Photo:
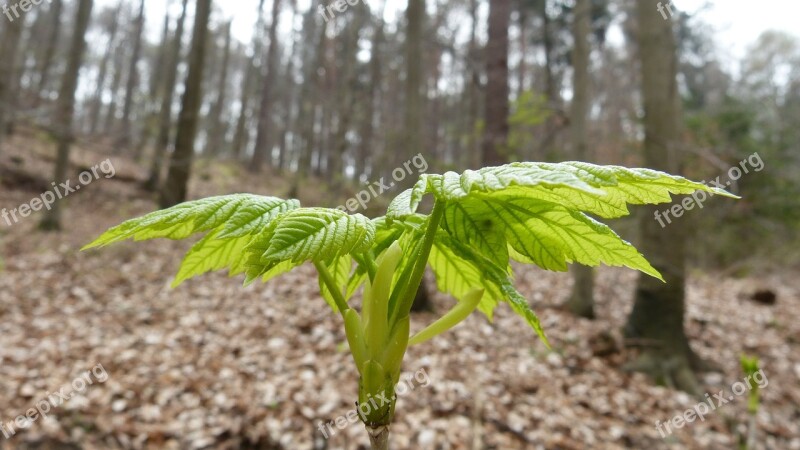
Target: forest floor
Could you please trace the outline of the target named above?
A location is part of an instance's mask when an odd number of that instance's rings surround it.
[[[8,438],[0,437],[0,449],[23,449],[358,449],[368,444],[364,427],[356,423],[325,439],[318,426],[350,412],[357,396],[356,371],[346,350],[342,325],[318,294],[313,268],[304,267],[269,283],[241,287],[242,281],[217,272],[169,289],[170,281],[189,242],[151,241],[80,253],[79,249],[111,225],[156,208],[152,196],[137,187],[146,171],[127,159],[112,157],[116,175],[100,178],[62,200],[64,231],[46,234],[35,231],[42,211],[9,226],[0,218],[0,420],[4,427],[67,384],[83,378],[93,383]],[[522,320],[501,305],[492,324],[477,314],[445,336],[410,349],[404,370],[408,392],[400,397],[392,437],[395,449],[508,449],[661,448],[733,449],[748,425],[747,392],[663,438],[655,425],[696,406],[698,400],[622,369],[636,355],[621,345],[620,330],[630,309],[637,273],[621,269],[600,268],[597,280],[597,321],[578,319],[560,309],[570,290],[570,276],[518,266],[518,286],[538,313],[554,349],[549,352]],[[757,418],[759,449],[800,449],[800,280],[795,269],[735,279],[721,273],[692,273],[688,286],[686,327],[695,351],[722,370],[702,377],[704,393],[730,395],[732,385],[744,378],[739,362],[741,354],[758,356],[765,375],[761,406]],[[50,188],[52,146],[30,135],[15,138],[0,156],[0,208],[16,208]],[[198,162],[191,188],[192,198],[241,190],[276,195],[286,195],[279,176],[256,177],[229,165],[211,166]],[[100,148],[74,150],[70,176],[107,158]],[[772,306],[752,300],[753,292],[768,288],[778,296]],[[411,329],[418,329],[435,318],[433,314],[414,315]],[[452,300],[438,293],[433,297],[436,311],[444,311]],[[303,185],[305,205],[324,191]]]

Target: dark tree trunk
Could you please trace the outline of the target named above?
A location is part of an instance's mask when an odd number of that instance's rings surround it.
[[[423,69],[422,38],[424,30],[425,0],[409,0],[406,15],[407,23],[406,40],[406,107],[404,123],[405,151],[395,155],[394,161],[396,165],[402,164],[405,158],[422,151],[423,121],[424,100],[422,91],[424,75]],[[410,311],[419,312],[432,310],[432,305],[423,279]],[[407,176],[406,184],[414,183]]]
[[[85,35],[90,21],[93,4],[92,0],[79,0],[75,20],[74,29],[69,51],[66,69],[63,76],[55,113],[54,133],[58,143],[57,154],[54,171],[53,180],[60,182],[67,178],[70,146],[73,140],[73,121],[75,105],[75,95],[78,83],[80,70],[86,46]],[[56,201],[45,213],[39,227],[44,230],[60,230],[61,201]]]
[[[662,273],[666,283],[643,275],[636,286],[634,305],[625,328],[626,337],[644,346],[640,358],[630,367],[651,373],[659,381],[693,393],[698,393],[698,383],[691,368],[699,361],[691,350],[683,326],[685,307],[685,255],[686,221],[676,221],[663,229],[653,218],[657,205],[643,208],[640,225],[642,244],[640,249],[650,260],[653,266]],[[680,110],[678,101],[676,44],[671,21],[664,20],[651,9],[652,3],[647,0],[638,0],[638,38],[645,117],[644,164],[648,167],[674,173],[681,173],[680,132]]]
[[[486,53],[487,63],[487,78],[485,122],[486,126],[483,144],[482,160],[483,166],[496,166],[507,162],[506,147],[509,129],[508,117],[509,113],[509,87],[508,82],[509,74],[508,65],[509,35],[508,31],[511,9],[510,0],[497,0],[490,3],[488,38]]]
[[[197,0],[192,41],[189,59],[189,67],[186,82],[186,87],[182,100],[182,106],[178,121],[178,128],[175,143],[175,149],[170,160],[168,174],[161,192],[159,203],[161,208],[167,208],[186,200],[192,162],[194,154],[194,145],[198,124],[198,117],[202,99],[202,87],[208,25],[212,0]]]
[[[577,0],[574,10],[573,36],[574,46],[572,59],[573,65],[573,96],[571,106],[571,117],[573,153],[576,160],[585,161],[588,156],[588,132],[587,127],[589,107],[589,74],[590,52],[589,39],[590,35],[591,7],[590,0]],[[574,285],[567,307],[573,314],[587,318],[594,318],[593,270],[590,266],[576,265],[572,267]]]
[[[423,123],[424,100],[422,90],[424,77],[422,43],[426,7],[424,0],[409,0],[406,15],[406,40],[405,51],[406,81],[405,85],[406,105],[404,123],[404,151],[395,153],[394,164],[401,164],[410,156],[422,151]],[[404,182],[409,185],[409,180]]]
[[[207,149],[206,153],[210,155],[219,155],[224,142],[228,127],[226,126],[227,122],[223,118],[226,100],[229,66],[231,47],[231,28],[232,22],[228,22],[225,31],[225,41],[222,54],[222,64],[217,86],[217,96],[215,100],[210,113],[211,121],[211,131],[208,140]]]
[[[0,65],[0,147],[7,131],[7,127],[11,119],[12,112],[14,108],[13,101],[16,97],[14,94],[14,87],[16,84],[17,69],[15,64],[19,50],[21,37],[24,26],[24,16],[20,16],[12,21],[5,24],[0,37],[0,58],[3,62]],[[1,20],[5,20],[4,16]]]
[[[119,26],[119,17],[121,10],[121,6],[118,6],[116,12],[113,16],[111,25],[108,32],[109,40],[104,54],[101,60],[98,76],[97,84],[90,112],[90,134],[96,134],[100,120],[100,115],[103,102],[102,98],[106,83],[108,72],[108,67],[112,60],[113,52],[116,45],[116,38]]]
[[[114,70],[110,92],[111,101],[109,103],[106,110],[103,127],[104,134],[111,134],[116,128],[116,123],[118,107],[118,95],[123,79],[124,53],[121,48],[121,43],[117,43],[113,51],[114,56],[112,66]]]
[[[142,39],[142,35],[144,30],[145,16],[145,1],[141,0],[138,14],[135,23],[135,28],[132,39],[132,43],[133,47],[130,60],[124,101],[123,106],[122,129],[117,144],[117,150],[127,150],[131,144],[132,130],[131,116],[133,107],[135,93],[139,80],[138,63],[141,55]]]
[[[354,177],[358,183],[360,176],[366,173],[367,161],[371,160],[374,165],[375,158],[375,152],[373,148],[373,142],[377,97],[380,93],[382,81],[382,54],[385,37],[383,15],[376,19],[375,29],[371,49],[371,59],[369,65],[369,84],[365,90],[364,111],[360,135],[361,139],[356,160]]]
[[[155,131],[158,127],[158,119],[160,115],[157,108],[161,101],[160,95],[164,85],[164,81],[167,75],[165,67],[167,62],[167,54],[170,47],[169,42],[169,33],[170,17],[168,11],[164,17],[163,29],[157,55],[154,63],[151,68],[144,122],[142,125],[141,133],[136,148],[136,157],[137,161],[142,158],[145,147],[149,145],[152,137]]]
[[[327,23],[322,23],[319,28],[308,26],[309,38],[317,38],[313,53],[310,53],[305,64],[307,66],[303,88],[301,92],[301,104],[298,121],[300,127],[301,141],[298,158],[298,169],[291,183],[288,196],[296,198],[299,194],[299,186],[305,179],[312,169],[313,154],[316,143],[315,125],[319,122],[318,116],[322,105],[318,100],[323,88],[321,73],[318,69],[324,62],[324,57],[327,40]],[[316,18],[312,15],[305,23],[312,23]]]
[[[61,26],[61,16],[63,8],[63,4],[62,0],[54,0],[51,4],[49,12],[51,22],[47,28],[47,43],[44,50],[39,68],[40,77],[38,84],[38,91],[40,94],[45,92],[49,83],[50,74],[53,60],[58,46]]]
[[[478,0],[470,0],[471,32],[467,55],[468,79],[465,83],[467,87],[467,119],[465,128],[467,139],[466,155],[461,160],[465,167],[476,169],[480,167],[482,162],[481,147],[478,131],[478,123],[480,115],[480,98],[481,94],[478,46],[477,40],[478,18]]]
[[[181,57],[181,45],[187,12],[188,0],[183,0],[181,16],[178,20],[169,57],[169,67],[166,72],[166,78],[162,94],[158,135],[153,152],[148,178],[144,185],[145,190],[154,191],[159,189],[164,160],[166,156],[170,140],[170,133],[172,126],[172,104],[177,82],[177,72]]]
[[[266,57],[266,73],[263,79],[257,131],[254,154],[248,170],[259,173],[265,161],[271,161],[272,157],[273,123],[272,124],[273,84],[275,84],[278,59],[277,30],[279,23],[281,0],[273,0],[272,17],[269,33],[269,42]]]

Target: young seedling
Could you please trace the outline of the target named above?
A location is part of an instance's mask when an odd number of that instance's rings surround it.
[[[192,201],[124,222],[106,232],[85,248],[100,247],[128,239],[140,240],[156,238],[183,239],[198,232],[207,234],[187,252],[173,284],[213,270],[228,269],[231,276],[244,273],[246,285],[260,278],[264,282],[310,260],[318,271],[321,294],[332,309],[342,315],[349,347],[359,374],[359,405],[373,398],[389,398],[389,403],[361,415],[374,449],[386,449],[396,401],[394,394],[407,346],[421,343],[454,327],[477,308],[490,319],[499,301],[508,303],[548,345],[538,319],[523,296],[514,288],[510,259],[564,272],[569,264],[626,266],[660,279],[660,275],[633,246],[587,214],[614,219],[628,214],[627,204],[653,204],[671,201],[671,194],[689,194],[700,189],[731,197],[727,192],[658,171],[570,162],[557,164],[524,162],[466,172],[422,175],[415,186],[394,198],[385,217],[372,219],[334,209],[301,207],[298,201],[246,194],[227,195]],[[459,300],[452,310],[410,338],[409,311],[427,266],[435,273],[438,288]],[[348,302],[362,284],[364,288],[360,315]],[[433,196],[433,208],[428,215],[417,211],[425,195]]]
[[[750,381],[756,381],[758,374],[760,379],[764,379],[763,370],[759,366],[759,361],[757,357],[752,357],[745,355],[740,355],[740,362],[742,369],[746,376],[750,390],[748,396],[748,404],[747,408],[749,419],[747,430],[747,438],[740,437],[740,449],[747,450],[756,448],[757,438],[757,416],[760,405],[760,381],[751,385]]]

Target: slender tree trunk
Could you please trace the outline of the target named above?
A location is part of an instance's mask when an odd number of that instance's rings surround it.
[[[577,0],[574,10],[573,37],[574,45],[572,58],[573,66],[573,97],[571,105],[571,117],[573,153],[576,160],[585,161],[588,156],[588,132],[587,127],[589,107],[589,80],[590,46],[589,42],[591,18],[591,5],[590,0]],[[576,264],[572,269],[574,284],[570,298],[567,304],[568,308],[573,314],[587,318],[594,318],[593,271],[591,267]]]
[[[224,121],[223,114],[225,107],[227,90],[231,45],[231,28],[232,22],[227,23],[225,33],[225,41],[222,54],[222,64],[217,86],[217,96],[211,110],[211,132],[208,141],[207,154],[214,156],[220,154],[222,145],[225,140],[225,136],[227,132],[227,121]]]
[[[292,155],[290,146],[289,137],[293,125],[294,111],[295,94],[294,67],[294,56],[292,53],[285,75],[285,86],[283,94],[283,111],[284,117],[282,123],[279,142],[279,152],[276,167],[278,171],[283,172],[285,169]]]
[[[519,45],[520,59],[517,69],[517,99],[525,92],[526,86],[527,71],[526,58],[528,51],[528,10],[523,0],[518,6]]]
[[[93,4],[92,0],[79,0],[75,19],[75,23],[66,68],[62,81],[55,113],[55,136],[58,142],[57,155],[54,171],[53,181],[60,182],[67,178],[70,148],[73,138],[73,121],[75,105],[75,95],[78,83],[80,70],[86,46],[85,35],[90,21]],[[39,227],[44,230],[60,230],[61,201],[57,201],[45,213]]]
[[[356,159],[355,172],[354,176],[357,182],[366,171],[367,163],[369,159],[374,165],[375,157],[375,151],[372,147],[373,143],[377,96],[380,92],[382,81],[382,61],[381,54],[385,40],[383,15],[376,19],[375,29],[371,49],[371,57],[369,65],[369,84],[365,90],[365,104],[361,130],[361,140],[359,144],[358,156]]]
[[[7,127],[11,119],[11,114],[15,107],[13,101],[15,97],[13,87],[17,84],[15,79],[17,74],[16,65],[17,55],[19,50],[21,37],[24,26],[24,16],[20,16],[12,21],[5,24],[2,30],[2,34],[0,38],[0,57],[4,63],[0,63],[0,148],[7,131]],[[5,20],[4,16],[1,20]]]
[[[537,158],[548,161],[554,160],[556,156],[553,149],[564,119],[562,109],[562,101],[559,83],[555,71],[555,59],[554,55],[555,39],[555,30],[547,8],[549,0],[543,0],[542,4],[543,34],[543,40],[545,63],[545,89],[551,113],[544,125],[544,136],[540,141]]]
[[[124,54],[120,42],[115,47],[113,52],[114,56],[112,66],[114,70],[110,92],[111,101],[109,103],[106,110],[103,127],[104,134],[110,134],[116,127],[116,117],[118,109],[118,95],[123,79]]]
[[[350,129],[357,101],[356,93],[359,89],[357,68],[358,64],[357,54],[358,50],[359,34],[364,25],[361,19],[361,15],[353,18],[346,30],[346,34],[342,34],[342,55],[335,59],[343,61],[342,68],[338,82],[337,97],[338,114],[337,121],[337,127],[334,140],[335,153],[331,161],[331,172],[332,188],[335,193],[340,193],[345,181],[344,165],[348,147],[347,133]]]
[[[281,0],[273,0],[272,17],[269,33],[269,42],[266,57],[266,73],[263,79],[256,140],[254,154],[248,170],[259,173],[265,161],[272,159],[272,142],[273,138],[272,105],[274,101],[272,89],[276,79],[276,75],[278,59],[277,28],[279,24]]]
[[[119,137],[117,150],[127,150],[131,144],[132,130],[131,116],[133,107],[134,99],[139,80],[138,64],[141,55],[142,39],[142,35],[144,30],[145,16],[145,1],[141,0],[138,14],[135,23],[135,28],[133,36],[133,46],[129,68],[125,96],[123,106],[123,111],[121,135]]]
[[[247,128],[247,124],[250,113],[250,101],[253,89],[258,73],[258,67],[256,63],[256,58],[261,54],[263,47],[261,36],[264,24],[263,17],[263,8],[264,0],[260,0],[257,12],[258,16],[254,29],[252,42],[253,50],[253,56],[247,61],[245,71],[245,76],[240,94],[240,106],[232,146],[232,153],[237,160],[244,162],[249,141],[249,132]]]
[[[316,44],[305,59],[304,64],[305,76],[300,98],[300,109],[298,117],[300,140],[297,171],[292,180],[288,194],[289,197],[297,197],[299,193],[299,187],[311,171],[315,144],[315,127],[318,121],[318,112],[320,108],[319,95],[322,89],[322,77],[318,69],[324,62],[325,45],[327,41],[327,22],[323,23],[317,28],[316,23],[316,16],[309,10],[310,16],[305,19],[304,33],[308,32],[306,37],[310,40],[316,39]]]
[[[554,32],[551,18],[547,9],[548,0],[543,0],[543,8],[542,12],[543,26],[543,40],[545,63],[545,87],[548,100],[552,107],[559,105],[561,97],[559,93],[559,88],[555,73],[555,66],[553,53],[554,49]]]
[[[106,50],[101,60],[98,76],[97,84],[90,112],[90,134],[96,134],[100,120],[100,115],[103,102],[102,98],[106,83],[108,68],[110,62],[113,55],[113,51],[116,45],[116,38],[119,26],[119,18],[121,10],[121,4],[117,8],[116,14],[114,14],[109,31],[109,38]]]
[[[405,160],[412,155],[423,151],[422,138],[424,134],[423,111],[424,111],[423,82],[424,77],[423,66],[422,40],[425,16],[425,0],[409,0],[406,12],[407,27],[406,36],[406,79],[405,90],[407,103],[404,118],[404,152],[396,152],[394,160],[395,166],[399,166]],[[418,312],[432,310],[432,305],[423,281],[418,290],[410,311]],[[398,183],[400,189],[414,182],[407,177],[405,183]],[[388,427],[385,431],[386,439],[388,439]]]
[[[197,0],[195,17],[186,86],[182,101],[182,107],[179,117],[175,148],[170,161],[168,174],[161,192],[159,203],[162,208],[166,208],[186,200],[192,162],[194,154],[194,145],[198,124],[198,117],[202,99],[202,85],[208,26],[212,0]]]
[[[507,162],[506,148],[509,129],[508,117],[509,113],[509,88],[508,81],[509,77],[508,62],[509,40],[508,30],[509,26],[511,9],[510,0],[497,0],[490,3],[488,38],[487,49],[487,74],[485,132],[482,157],[484,166],[496,166]]]
[[[662,273],[666,283],[647,276],[640,277],[635,293],[634,305],[625,328],[626,337],[643,343],[644,349],[639,359],[630,367],[648,372],[662,382],[693,393],[699,393],[698,384],[692,369],[699,365],[699,361],[690,348],[684,329],[683,321],[685,312],[685,257],[686,221],[676,221],[663,229],[653,217],[658,206],[645,207],[640,224],[642,243],[640,249],[649,259],[654,267]],[[653,14],[652,1],[638,0],[638,38],[645,117],[644,163],[646,167],[677,173],[681,172],[680,133],[680,110],[678,100],[676,43],[672,28],[672,21],[665,21],[659,14]]]
[[[58,45],[61,26],[61,16],[63,8],[63,4],[62,0],[53,0],[49,12],[51,22],[47,28],[47,41],[39,68],[40,76],[37,89],[40,94],[44,92],[47,88],[49,81],[52,64]]]
[[[423,66],[422,40],[425,17],[425,0],[409,0],[406,12],[406,38],[405,53],[406,81],[405,85],[406,103],[404,122],[405,152],[396,155],[395,163],[401,163],[409,156],[422,151],[422,141],[424,125],[423,120],[423,95],[422,91],[424,75]]]
[[[299,33],[293,32],[292,35],[291,50],[289,52],[289,59],[284,76],[284,80],[285,86],[283,90],[283,95],[282,102],[284,106],[283,118],[279,143],[279,152],[277,164],[278,171],[283,172],[293,157],[293,149],[295,148],[296,136],[291,139],[291,148],[289,136],[293,129],[295,116],[295,105],[297,98],[296,92],[297,88],[294,75],[297,56],[299,49],[299,39],[294,38],[295,35],[299,36]],[[290,3],[293,9],[291,23],[295,23],[299,12],[296,4]]]
[[[182,0],[182,11],[177,23],[175,34],[173,38],[169,59],[161,102],[158,137],[153,152],[148,178],[144,185],[145,190],[154,191],[159,189],[164,160],[166,156],[170,140],[170,133],[172,126],[172,104],[177,82],[177,72],[181,57],[181,46],[187,12],[188,0]]]
[[[466,83],[467,87],[467,125],[466,123],[467,148],[466,157],[461,159],[464,166],[476,169],[481,166],[482,160],[481,150],[477,125],[480,113],[480,95],[481,93],[478,48],[477,40],[478,14],[478,0],[470,0],[471,32],[467,55],[468,79]]]
[[[164,22],[158,51],[154,65],[151,69],[145,113],[144,121],[136,148],[135,156],[137,161],[141,160],[145,147],[148,146],[153,135],[158,126],[158,119],[160,115],[157,109],[161,99],[160,95],[163,88],[166,75],[167,52],[170,47],[169,34],[170,17],[168,11],[164,17]]]

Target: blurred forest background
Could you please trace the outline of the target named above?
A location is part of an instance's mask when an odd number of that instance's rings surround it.
[[[668,273],[671,289],[654,287],[623,270],[575,268],[569,276],[533,270],[519,280],[557,348],[550,354],[510,317],[500,314],[493,325],[473,317],[448,340],[411,353],[421,364],[444,367],[430,373],[435,390],[413,394],[397,427],[400,448],[657,448],[674,444],[688,448],[732,448],[758,429],[757,448],[800,448],[800,338],[797,271],[800,266],[800,36],[767,29],[735,61],[700,13],[672,3],[647,0],[481,0],[335,1],[261,0],[227,5],[209,0],[55,0],[8,2],[0,14],[0,207],[11,210],[109,157],[116,171],[28,218],[0,219],[0,299],[1,419],[6,422],[78,371],[102,361],[110,380],[52,416],[0,444],[0,448],[356,448],[366,440],[357,426],[326,442],[315,425],[345,412],[352,397],[347,361],[337,347],[343,340],[333,319],[295,304],[293,299],[319,303],[310,271],[287,275],[285,284],[241,290],[223,276],[193,281],[173,292],[166,288],[183,243],[162,243],[78,256],[77,249],[104,228],[129,217],[192,198],[242,191],[300,198],[306,206],[337,206],[380,180],[397,182],[387,193],[371,196],[365,215],[381,215],[389,200],[416,179],[416,171],[399,181],[393,171],[420,154],[433,174],[517,161],[583,161],[660,169],[698,180],[719,180],[742,200],[711,199],[662,228],[653,215],[668,208],[640,208],[640,215],[613,225]],[[692,405],[691,396],[741,378],[740,355],[758,355],[774,383],[764,391],[766,408],[754,426],[742,403],[663,440],[652,425]],[[448,301],[430,285],[430,297],[420,292],[421,310],[440,309]],[[663,307],[646,306],[648,294],[664,300]],[[649,340],[670,341],[663,348],[647,349]],[[748,160],[750,173],[729,175]],[[518,345],[520,335],[531,337],[531,345]]]

